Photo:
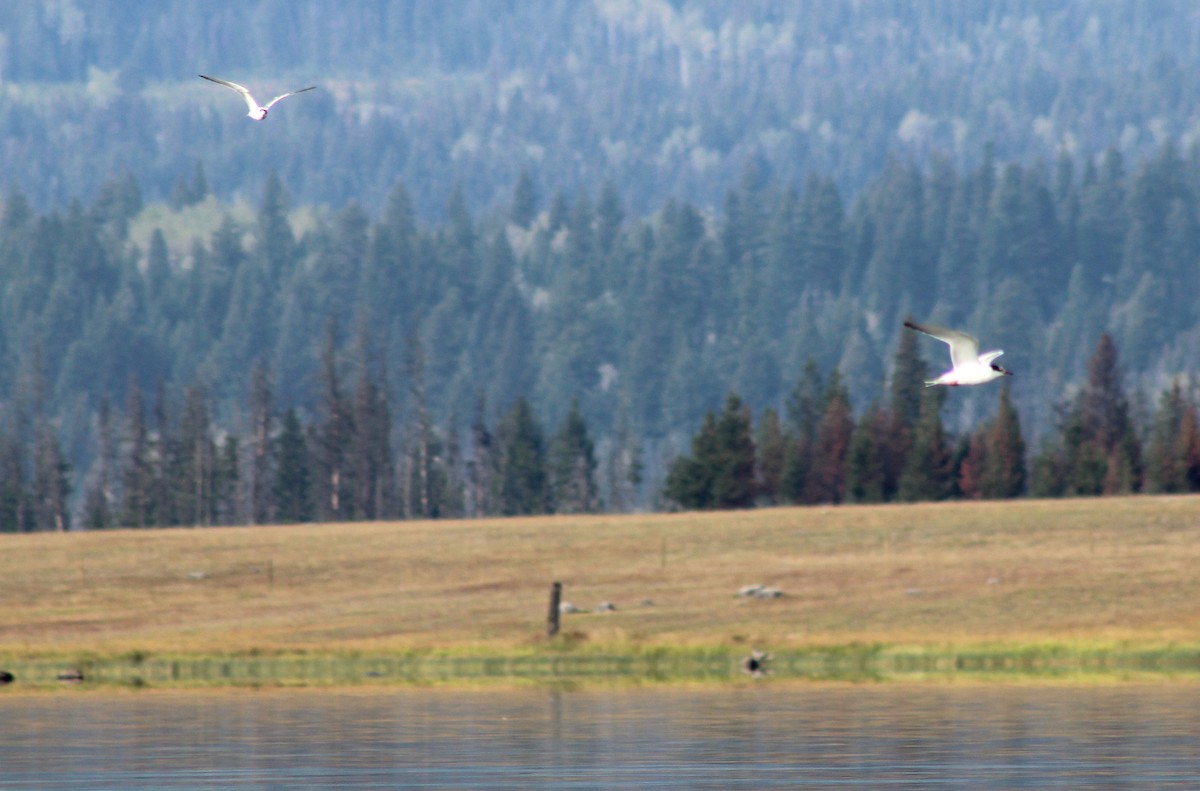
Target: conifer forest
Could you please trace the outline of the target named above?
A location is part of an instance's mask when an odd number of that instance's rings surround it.
[[[724,0],[448,0],[255,0],[207,3],[65,0],[0,8],[0,531],[245,524],[863,502],[1200,492],[1200,303],[1200,19],[1188,2],[771,3]],[[968,330],[1015,375],[978,387],[924,387],[950,364],[946,345],[902,326],[908,318]],[[202,72],[241,82],[263,99],[313,84],[254,122],[235,93],[197,78]]]

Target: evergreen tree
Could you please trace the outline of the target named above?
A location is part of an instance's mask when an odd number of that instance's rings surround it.
[[[354,513],[352,471],[350,455],[354,433],[352,407],[343,391],[337,357],[335,324],[331,321],[326,326],[325,336],[320,352],[320,382],[321,392],[319,422],[310,428],[314,433],[314,466],[318,473],[314,485],[317,517],[322,521],[339,521],[351,518]]]
[[[1025,454],[1025,444],[1021,431],[1019,416],[1011,400],[1008,384],[1001,389],[997,412],[986,435],[987,450],[980,480],[979,495],[989,499],[1001,499],[1017,497],[1024,491],[1026,477]]]
[[[591,513],[599,510],[599,498],[595,480],[596,462],[593,442],[589,435],[586,423],[579,409],[578,401],[573,399],[570,411],[550,443],[549,462],[554,510],[559,513]]]
[[[756,495],[755,476],[755,450],[749,411],[736,394],[730,393],[720,415],[706,414],[700,432],[692,439],[692,456],[676,458],[668,474],[664,495],[687,509],[732,509],[752,507]]]
[[[214,460],[212,518],[215,525],[233,525],[239,523],[239,486],[241,478],[240,469],[240,442],[234,434],[226,434]]]
[[[510,221],[521,228],[528,229],[537,215],[537,194],[532,177],[527,169],[522,168],[514,190],[510,212]]]
[[[548,513],[550,504],[546,465],[546,456],[543,435],[527,400],[522,397],[517,400],[500,425],[497,440],[499,459],[496,500],[500,514],[507,516]]]
[[[1181,457],[1179,442],[1186,406],[1180,383],[1176,380],[1169,389],[1163,392],[1153,419],[1146,449],[1146,491],[1152,493],[1172,493],[1186,490],[1184,480],[1184,461]]]
[[[959,466],[957,483],[960,494],[966,499],[979,499],[984,497],[984,483],[989,463],[989,442],[990,426],[980,426],[970,434],[965,454]]]
[[[216,449],[212,434],[207,395],[201,387],[189,387],[184,394],[184,403],[178,433],[173,443],[176,460],[174,471],[172,502],[177,523],[197,526],[212,525],[214,514],[214,488],[216,473]]]
[[[1079,259],[1090,288],[1099,289],[1116,276],[1121,263],[1128,223],[1125,205],[1126,177],[1122,155],[1114,147],[1105,153],[1100,171],[1095,177],[1086,176],[1080,192]]]
[[[780,496],[784,501],[796,503],[805,502],[806,493],[810,490],[809,479],[813,466],[814,448],[823,410],[826,385],[815,360],[809,358],[800,377],[788,397],[785,408],[787,419],[786,435],[787,439],[780,484]]]
[[[1186,491],[1193,492],[1200,491],[1200,418],[1197,414],[1197,409],[1194,403],[1188,403],[1185,408],[1177,440],[1177,453],[1182,462],[1183,472],[1183,482]]]
[[[713,480],[713,506],[722,509],[751,507],[756,496],[755,475],[755,453],[750,412],[737,395],[731,393],[727,398],[721,414],[717,421],[715,434],[718,453]]]
[[[600,254],[608,256],[617,252],[620,239],[620,233],[625,214],[617,188],[611,180],[606,179],[601,188],[596,211],[596,241]]]
[[[275,520],[281,524],[311,522],[315,514],[310,476],[310,461],[308,447],[303,428],[294,408],[289,408],[284,416],[278,440],[273,446],[274,472],[273,498],[276,504]]]
[[[691,456],[680,456],[671,463],[665,483],[664,497],[687,510],[715,509],[714,486],[715,466],[712,462],[718,455],[715,414],[710,411],[705,414],[700,430],[691,439]]]
[[[954,456],[944,431],[940,416],[945,390],[939,388],[928,391],[922,400],[921,411],[906,458],[899,482],[899,498],[908,502],[946,499],[954,495],[955,483]]]
[[[436,458],[440,449],[435,433],[426,398],[425,361],[424,346],[416,335],[410,338],[407,363],[407,380],[409,384],[410,412],[413,420],[408,427],[409,461],[410,479],[407,514],[419,518],[432,518],[437,516],[438,504],[436,496]]]
[[[890,386],[891,402],[890,412],[891,426],[886,445],[880,449],[888,471],[883,487],[885,500],[891,500],[899,493],[901,478],[909,463],[909,458],[923,413],[928,419],[926,401],[929,394],[924,382],[929,378],[928,367],[918,350],[918,333],[906,330],[901,333],[898,347],[895,355]]]
[[[486,401],[482,394],[478,394],[475,407],[475,416],[471,426],[471,458],[467,461],[465,503],[466,516],[476,516],[495,513],[493,492],[497,488],[494,483],[499,464],[494,435],[488,427],[486,421]]]
[[[23,445],[12,432],[6,431],[0,434],[0,533],[17,533],[30,531],[33,521],[30,506],[30,495],[26,472],[27,462],[27,453]]]
[[[835,370],[829,381],[824,401],[825,406],[813,448],[813,467],[806,486],[806,502],[840,503],[845,499],[847,462],[854,428],[853,415],[848,393]]]
[[[844,205],[834,179],[814,177],[807,180],[800,209],[805,243],[804,256],[804,268],[808,286],[832,292],[840,286],[841,277],[848,267],[848,243]]]
[[[936,289],[936,270],[924,241],[924,182],[914,165],[890,163],[870,198],[873,202],[875,236],[873,250],[861,285],[869,306],[889,324],[895,316],[897,308],[906,303],[922,313],[931,308]]]
[[[117,445],[112,410],[109,400],[106,396],[97,408],[95,430],[97,448],[96,459],[93,465],[93,476],[85,495],[84,510],[84,523],[88,529],[102,529],[114,526],[116,501],[113,476],[116,463]]]
[[[978,240],[973,220],[973,210],[970,191],[966,185],[960,185],[952,199],[947,217],[944,243],[940,248],[938,264],[939,305],[944,306],[946,322],[955,327],[969,317],[965,307],[975,302],[975,274],[979,269],[977,261]]]
[[[877,503],[888,498],[888,465],[885,451],[890,437],[891,419],[887,412],[874,404],[857,422],[851,440],[846,462],[846,495],[848,501],[859,503]]]
[[[131,379],[128,389],[128,401],[126,410],[127,430],[127,451],[122,473],[122,492],[121,523],[128,526],[141,528],[151,526],[153,517],[151,495],[154,484],[154,472],[142,393],[136,379]]]
[[[352,419],[354,434],[351,445],[351,462],[355,469],[353,479],[356,490],[354,495],[355,517],[361,519],[379,519],[391,515],[393,498],[392,487],[394,472],[390,439],[392,431],[391,410],[387,396],[388,387],[383,362],[375,362],[364,330],[360,330],[359,341],[358,377],[353,396]]]
[[[250,433],[248,447],[249,460],[247,482],[248,492],[249,520],[252,525],[272,522],[276,504],[274,498],[275,489],[273,472],[271,466],[274,455],[272,446],[275,424],[272,385],[265,363],[260,358],[255,364],[251,374],[249,398],[249,411]]]
[[[71,492],[70,479],[70,467],[65,458],[56,434],[49,424],[41,422],[37,430],[32,489],[32,501],[35,530],[64,532],[70,529],[69,501]]]
[[[1116,346],[1111,336],[1105,333],[1101,337],[1094,354],[1088,364],[1088,375],[1082,395],[1081,408],[1082,431],[1085,443],[1092,444],[1107,461],[1108,470],[1104,477],[1104,492],[1109,493],[1139,491],[1141,483],[1141,467],[1140,448],[1129,413],[1129,406],[1122,386]]]
[[[760,495],[767,504],[774,504],[778,502],[781,494],[781,484],[787,455],[788,439],[783,430],[781,420],[776,410],[769,408],[764,411],[759,424],[755,443],[758,454],[756,465],[758,473],[757,486]]]

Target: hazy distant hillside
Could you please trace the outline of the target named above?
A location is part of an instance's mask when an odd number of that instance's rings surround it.
[[[1005,1],[902,3],[578,0],[434,0],[331,2],[320,0],[143,3],[138,0],[62,0],[5,4],[0,13],[0,173],[20,183],[39,207],[93,194],[101,179],[131,169],[150,199],[167,196],[173,184],[201,158],[217,195],[258,196],[266,167],[279,170],[297,202],[340,204],[352,198],[375,209],[398,180],[407,186],[422,217],[438,217],[456,180],[474,211],[505,201],[522,167],[530,169],[544,197],[613,179],[636,215],[659,206],[672,195],[715,208],[751,159],[765,166],[778,183],[799,184],[810,171],[832,176],[849,195],[879,171],[888,157],[945,152],[961,168],[973,166],[986,140],[994,143],[998,160],[1052,160],[1062,148],[1087,157],[1114,145],[1130,158],[1151,154],[1167,136],[1189,146],[1199,127],[1200,20],[1191,2],[1103,3]],[[283,106],[261,127],[244,118],[237,97],[195,78],[196,72],[215,73],[272,91],[315,82],[322,90]]]

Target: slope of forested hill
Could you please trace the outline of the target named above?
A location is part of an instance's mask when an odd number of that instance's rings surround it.
[[[314,427],[340,425],[336,407],[354,389],[366,414],[390,413],[390,440],[457,458],[457,475],[471,468],[459,442],[484,436],[524,400],[547,430],[576,414],[596,438],[602,465],[629,443],[640,444],[655,481],[706,415],[734,391],[755,414],[782,408],[811,369],[836,378],[858,416],[887,401],[904,316],[968,326],[1016,372],[1011,398],[1031,445],[1060,428],[1102,333],[1111,333],[1143,428],[1153,400],[1200,357],[1200,317],[1191,299],[1200,269],[1200,155],[1196,146],[1200,20],[1187,2],[1085,4],[1065,2],[895,3],[575,2],[332,2],[276,0],[208,4],[65,0],[0,7],[0,166],[7,182],[0,231],[1,440],[32,445],[57,433],[81,494],[108,458],[130,450],[134,397],[165,429],[203,411],[222,438],[253,433],[268,384],[276,421],[292,406],[308,444],[333,447]],[[313,82],[321,88],[280,104],[263,124],[249,121],[237,95],[196,78],[200,71],[249,83],[262,98]],[[941,409],[949,430],[966,434],[995,410],[995,392],[954,392]],[[918,348],[934,368],[945,363],[945,348],[926,338]]]
[[[42,208],[93,195],[101,181],[131,169],[150,199],[163,198],[200,157],[219,197],[259,195],[264,168],[278,169],[297,203],[341,204],[352,199],[377,210],[398,180],[408,187],[421,217],[439,217],[451,183],[461,183],[473,211],[503,203],[521,169],[528,168],[545,194],[597,187],[612,178],[636,216],[655,209],[671,196],[716,208],[748,160],[764,165],[778,183],[799,185],[810,171],[832,177],[849,196],[878,173],[890,155],[924,158],[938,150],[963,169],[976,165],[984,142],[993,143],[998,160],[1052,161],[1061,149],[1091,158],[1114,146],[1131,160],[1150,155],[1169,136],[1187,148],[1197,129],[1200,23],[1187,0],[1101,3],[1000,1],[901,3],[564,0],[417,0],[395,1],[259,0],[198,4],[174,0],[150,5],[132,0],[65,0],[53,3],[11,3],[0,9],[0,170]],[[282,107],[263,126],[248,123],[236,96],[195,78],[198,72],[236,79],[267,94],[314,83],[322,88]]]

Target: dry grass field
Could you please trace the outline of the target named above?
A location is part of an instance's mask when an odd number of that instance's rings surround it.
[[[568,517],[17,535],[0,535],[0,659],[141,654],[202,655],[375,654],[409,651],[502,654],[543,648],[550,582],[563,582],[563,599],[589,611],[609,600],[617,610],[563,615],[564,641],[610,651],[759,645],[773,650],[863,645],[938,647],[1069,645],[1194,646],[1200,644],[1200,497],[1139,498],[799,508],[696,514]],[[760,583],[781,589],[783,596],[768,601],[738,597],[740,587]]]

